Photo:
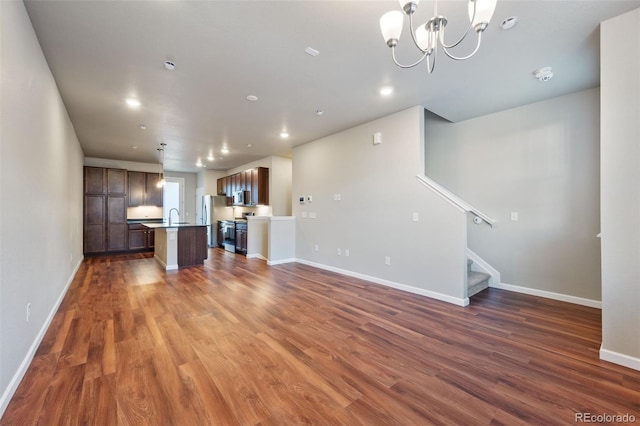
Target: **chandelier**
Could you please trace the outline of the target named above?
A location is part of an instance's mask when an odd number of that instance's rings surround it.
[[[445,44],[445,28],[447,24],[447,18],[438,14],[438,0],[434,1],[434,15],[423,24],[414,30],[413,15],[418,6],[419,0],[399,0],[400,5],[405,14],[409,16],[409,23],[411,35],[414,43],[422,55],[416,62],[405,66],[396,60],[395,49],[402,32],[404,18],[402,12],[396,10],[385,13],[380,19],[380,28],[385,42],[392,50],[392,57],[395,64],[402,68],[410,68],[420,64],[426,57],[428,74],[432,72],[434,68],[439,44],[446,56],[455,60],[465,60],[471,58],[478,50],[480,46],[482,33],[487,27],[494,12],[497,0],[468,0],[469,25],[460,39],[453,44]],[[477,35],[477,43],[475,49],[468,55],[459,57],[452,54],[449,50],[457,47],[466,37],[473,27]]]

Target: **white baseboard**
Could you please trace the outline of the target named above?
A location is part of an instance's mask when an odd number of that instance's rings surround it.
[[[636,370],[640,371],[640,358],[636,358],[628,355],[623,354],[605,349],[601,346],[599,353],[600,359],[606,361],[610,362],[630,368]]]
[[[548,291],[513,285],[505,283],[501,283],[489,286],[491,287],[516,292],[561,301],[585,306],[600,309],[602,308],[602,302],[600,301],[552,292]]]
[[[251,254],[247,254],[246,256],[248,259],[255,258],[262,260],[267,261],[267,258],[258,253],[253,253]]]
[[[18,369],[14,375],[0,398],[0,418],[1,418],[25,374],[35,354],[67,292],[74,279],[79,268],[85,258],[81,256],[71,275],[41,328],[36,336]]]
[[[446,302],[459,306],[467,306],[469,303],[469,298],[458,298],[420,288],[410,286],[359,273],[338,268],[301,259],[295,259],[296,262],[344,275],[365,280],[411,293],[420,295]]]
[[[271,260],[267,260],[267,265],[271,266],[274,265],[297,262],[295,258],[287,258],[289,259]]]
[[[171,270],[175,270],[179,269],[179,266],[177,264],[171,265],[167,265],[159,256],[155,255],[154,254],[154,259],[167,271]]]

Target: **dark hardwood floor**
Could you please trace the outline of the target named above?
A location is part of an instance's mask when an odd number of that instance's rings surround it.
[[[268,267],[264,262],[213,249],[205,265],[165,273],[150,255],[86,258],[1,421],[0,425],[133,425],[278,425],[301,424],[336,425],[394,425],[447,424],[466,425],[575,424],[576,413],[633,415],[640,423],[640,372],[598,360],[600,341],[600,310],[493,289],[478,294],[469,307],[463,308],[298,264]]]

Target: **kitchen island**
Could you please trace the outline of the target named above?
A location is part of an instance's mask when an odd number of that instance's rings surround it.
[[[185,223],[175,223],[170,225],[166,223],[145,223],[141,225],[155,231],[155,237],[154,258],[167,270],[174,270],[182,267],[198,265],[202,265],[208,256],[206,225],[200,225]]]

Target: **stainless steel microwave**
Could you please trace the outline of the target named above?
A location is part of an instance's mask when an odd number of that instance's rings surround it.
[[[249,201],[248,198],[247,200],[249,191],[237,191],[233,192],[233,199],[232,204],[235,205],[244,205]]]

